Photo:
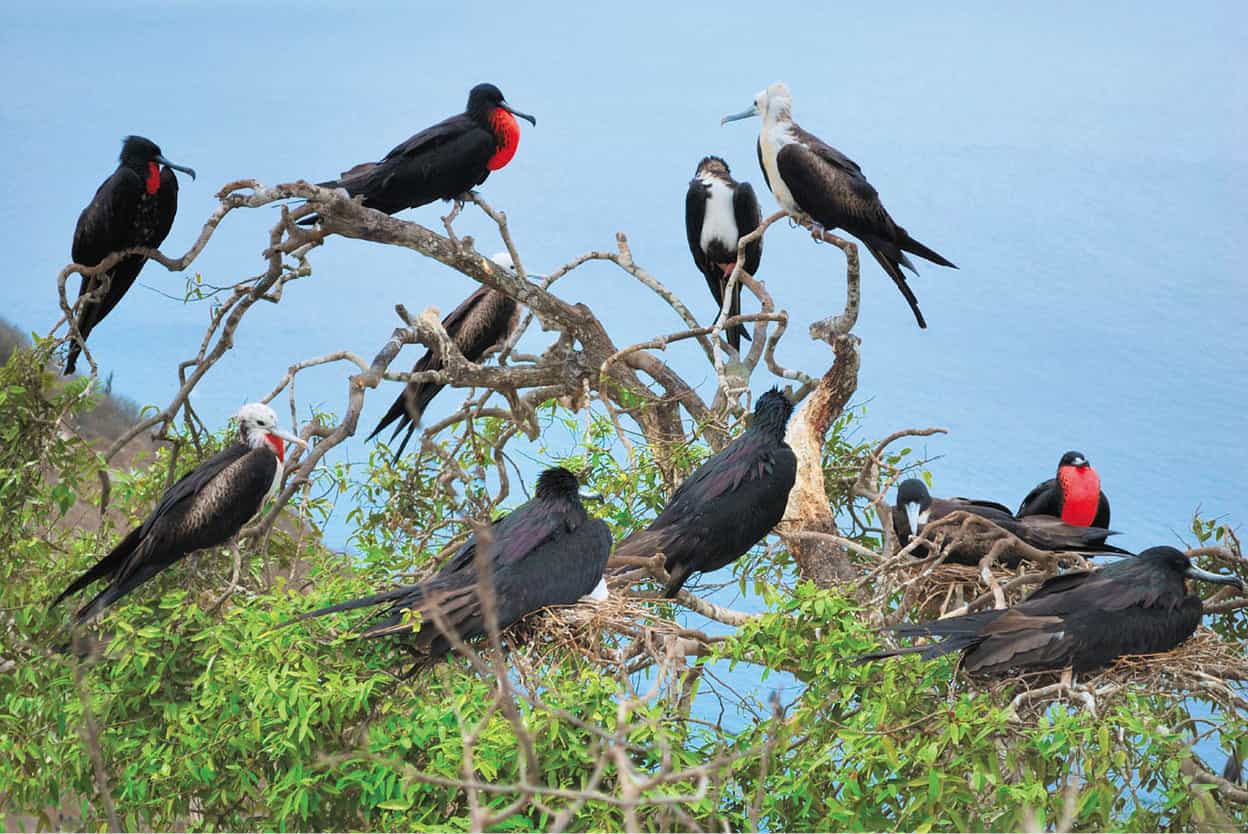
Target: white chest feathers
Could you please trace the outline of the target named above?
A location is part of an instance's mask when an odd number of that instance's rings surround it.
[[[277,458],[272,481],[269,487],[268,494],[270,496],[276,492],[281,482],[283,474],[284,468],[282,459]]]
[[[790,214],[801,216],[806,214],[797,203],[788,187],[780,176],[777,159],[779,151],[786,145],[794,141],[785,122],[781,122],[764,123],[759,136],[760,153],[768,184],[778,203]]]
[[[730,251],[735,250],[739,235],[735,217],[733,191],[726,183],[715,177],[704,176],[699,179],[708,187],[708,197],[705,208],[700,237],[700,247],[705,253],[713,241],[717,240]]]

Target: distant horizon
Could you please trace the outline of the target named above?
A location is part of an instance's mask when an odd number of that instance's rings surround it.
[[[753,6],[632,8],[609,19],[574,3],[525,10],[470,2],[435,17],[399,4],[363,14],[343,4],[218,5],[119,2],[98,6],[11,3],[0,9],[1,124],[13,198],[0,206],[16,277],[0,284],[0,311],[24,330],[45,332],[58,317],[53,277],[67,263],[75,218],[115,163],[123,135],[145,134],[200,177],[182,181],[179,214],[163,251],[182,255],[215,205],[213,194],[228,179],[319,180],[382,154],[414,132],[460,109],[471,84],[491,80],[539,126],[523,125],[519,154],[480,189],[490,204],[507,212],[526,264],[539,273],[627,233],[635,256],[706,321],[713,311],[683,239],[683,194],[699,158],[713,152],[756,187],[766,215],[775,209],[754,159],[757,123],[718,124],[772,80],[789,81],[797,121],[859,162],[898,222],[960,266],[957,272],[924,265],[912,283],[931,328],[920,333],[886,275],[864,258],[860,402],[868,403],[864,431],[878,437],[905,426],[943,425],[952,431],[917,447],[933,457],[937,492],[1014,501],[1054,469],[1063,450],[1081,448],[1102,473],[1123,547],[1173,543],[1197,506],[1217,517],[1243,513],[1236,498],[1248,466],[1241,419],[1248,362],[1237,335],[1248,325],[1248,296],[1238,250],[1248,226],[1246,62],[1241,55],[1248,8],[1239,3],[1198,3],[1183,16],[1160,4],[1055,5],[1006,11],[990,3],[906,10],[791,5],[808,25],[744,41]],[[408,253],[335,238],[313,254],[315,274],[248,316],[233,349],[196,390],[196,410],[216,429],[242,403],[266,394],[291,362],[345,347],[370,358],[396,324],[393,304],[449,311],[475,287],[472,281]],[[209,308],[177,301],[194,272],[220,286],[256,274],[275,212],[232,213],[189,273],[173,275],[150,263],[129,295],[91,338],[102,376],[140,403],[166,404],[176,388],[176,362],[195,353]],[[783,226],[769,232],[759,277],[793,318],[777,358],[814,374],[827,369],[832,353],[804,336],[808,322],[840,309],[843,269],[836,251]],[[592,264],[557,286],[560,296],[592,305],[621,345],[680,328],[680,321],[614,268]],[[346,368],[338,366],[300,376],[300,407],[343,411]],[[662,357],[706,392],[713,381],[697,352],[676,345]],[[469,209],[456,226],[487,255],[501,247],[488,221]],[[369,394],[360,426],[369,431],[397,392],[388,384]],[[438,230],[445,205],[431,205],[399,215]],[[359,460],[369,449],[359,435],[335,459]],[[132,49],[165,38],[178,46],[171,56]],[[450,392],[433,404],[431,420],[449,412]],[[391,368],[411,367],[415,347],[404,350]],[[762,371],[750,383],[759,392],[776,381]],[[532,332],[521,348],[541,349],[541,334]]]

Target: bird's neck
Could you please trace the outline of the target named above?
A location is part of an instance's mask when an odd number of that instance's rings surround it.
[[[1063,498],[1061,519],[1067,523],[1082,526],[1090,526],[1095,518],[1099,505],[1100,487],[1098,474],[1090,467],[1063,466],[1059,468],[1058,479]]]
[[[260,430],[253,430],[246,435],[245,442],[252,449],[268,448],[276,457],[279,463],[284,463],[285,440],[280,436]]]
[[[146,175],[144,181],[147,195],[154,195],[159,191],[161,183],[161,168],[159,164],[153,161],[148,161]]]
[[[489,118],[490,131],[494,134],[496,142],[496,151],[487,162],[488,170],[498,170],[508,164],[514,156],[518,147],[520,136],[520,130],[517,121],[511,113],[500,107],[495,107]]]

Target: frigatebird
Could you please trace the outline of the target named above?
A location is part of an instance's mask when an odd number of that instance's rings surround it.
[[[79,215],[71,251],[74,262],[83,266],[96,266],[110,254],[134,248],[158,248],[168,235],[177,210],[178,183],[174,170],[183,172],[195,179],[193,169],[169,162],[155,143],[141,136],[128,136],[124,139],[118,167],[99,187],[92,200]],[[106,272],[82,278],[78,297],[89,296],[77,309],[77,329],[84,343],[95,326],[107,316],[133,284],[147,259],[138,254],[123,259]],[[66,375],[74,372],[81,345],[72,338],[64,371]]]
[[[75,624],[88,622],[125,595],[192,552],[225,544],[260,510],[267,495],[276,487],[282,475],[286,441],[307,447],[303,440],[278,426],[276,413],[264,403],[249,403],[238,411],[239,436],[236,442],[199,465],[171,486],[142,525],[134,529],[106,556],[76,579],[53,601],[51,606],[103,578],[110,583],[74,615]]]
[[[824,229],[841,228],[861,241],[895,283],[909,304],[920,327],[927,327],[917,301],[900,267],[917,273],[906,253],[911,253],[938,265],[956,268],[954,264],[910,236],[904,228],[896,224],[885,209],[876,190],[866,178],[859,165],[794,122],[791,115],[792,97],[786,84],[777,81],[756,95],[754,104],[745,111],[723,117],[721,124],[754,116],[762,116],[762,123],[757,144],[758,157],[766,183],[783,209],[800,222],[809,220],[818,239]]]
[[[892,519],[894,533],[899,546],[903,547],[929,523],[959,511],[981,517],[1006,530],[1028,545],[1041,550],[1092,553],[1129,553],[1124,550],[1105,543],[1105,539],[1116,532],[1098,527],[1072,525],[1050,515],[1033,515],[1019,520],[1005,506],[995,502],[957,497],[948,499],[932,497],[925,483],[918,479],[907,479],[899,484]],[[945,558],[946,563],[974,565],[979,563],[979,554],[955,544]],[[1001,560],[1006,567],[1015,568],[1022,559],[1018,554],[1009,553]],[[918,545],[912,553],[919,559],[929,554],[924,545]]]
[[[519,308],[515,299],[493,288],[481,286],[442,320],[442,326],[467,360],[477,363],[489,352],[501,348],[519,324]],[[390,441],[405,433],[395,452],[394,461],[398,461],[430,402],[444,386],[434,382],[409,382],[367,439],[371,440],[392,423],[396,424]],[[416,363],[411,372],[434,371],[442,369],[444,361],[430,348]],[[508,269],[514,268],[510,257],[506,252],[492,256],[493,261]]]
[[[505,167],[516,153],[520,138],[517,117],[536,125],[535,117],[515,110],[506,102],[501,91],[494,84],[484,83],[471,88],[464,112],[450,117],[416,134],[394,148],[380,161],[359,164],[342,173],[339,179],[319,183],[322,187],[343,188],[353,196],[363,196],[364,205],[389,214],[442,199],[456,199],[485,181],[490,172]],[[299,221],[305,224],[315,222],[316,216]]]
[[[434,658],[447,654],[452,644],[432,622],[432,609],[438,609],[449,626],[465,641],[486,633],[477,560],[488,559],[499,627],[505,628],[543,607],[572,604],[592,593],[601,582],[611,547],[610,529],[603,521],[590,517],[581,503],[575,474],[558,466],[540,474],[534,498],[492,523],[488,536],[472,535],[430,580],[319,609],[300,616],[296,622],[337,612],[386,604],[387,608],[359,636],[368,638],[391,634],[411,634],[410,611],[421,615],[422,626],[411,637],[414,646]]]
[[[1076,674],[1101,668],[1123,655],[1160,653],[1180,645],[1196,630],[1202,615],[1201,597],[1187,594],[1185,578],[1235,586],[1243,594],[1244,582],[1236,576],[1212,573],[1194,566],[1187,555],[1172,547],[1157,546],[1094,571],[1074,571],[1054,576],[1016,606],[916,624],[903,624],[893,628],[901,637],[944,637],[942,642],[879,652],[861,658],[871,660],[918,652],[926,661],[955,651],[963,652],[962,667],[972,674],[994,675],[1015,671],[1057,670],[1072,667]]]
[[[1024,498],[1016,514],[1020,518],[1033,515],[1046,515],[1057,516],[1069,524],[1107,528],[1110,522],[1110,506],[1107,498],[1100,488],[1099,476],[1082,453],[1075,451],[1068,451],[1060,458],[1057,476],[1040,483]]]
[[[759,397],[750,426],[738,437],[706,461],[681,483],[664,509],[649,526],[628,536],[616,547],[616,557],[647,557],[663,553],[669,579],[664,588],[665,597],[673,598],[693,571],[708,572],[729,565],[765,537],[782,518],[796,475],[796,456],[784,439],[785,428],[794,406],[782,392],[773,388]]]
[[[752,186],[747,182],[739,183],[732,178],[727,162],[717,156],[708,156],[701,160],[687,190],[685,210],[688,243],[695,263],[705,278],[716,303],[716,319],[723,304],[723,294],[736,263],[739,238],[751,233],[761,223],[761,211]],[[762,238],[746,245],[743,269],[754,277],[761,259]],[[741,338],[749,339],[746,328],[739,324],[728,329],[727,338],[734,349],[739,351]],[[741,286],[739,282],[734,289],[728,316],[740,315]]]

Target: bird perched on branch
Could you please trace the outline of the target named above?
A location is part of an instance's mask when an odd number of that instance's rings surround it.
[[[739,183],[732,178],[728,165],[720,157],[708,156],[701,160],[687,191],[685,207],[688,244],[695,263],[705,278],[716,303],[715,319],[723,306],[723,295],[736,264],[739,238],[755,230],[761,224],[761,212],[752,186],[747,182]],[[743,269],[752,276],[756,274],[761,258],[762,238],[746,245]],[[749,339],[746,328],[739,324],[728,328],[726,336],[733,348],[739,351],[742,338]],[[741,286],[739,282],[734,288],[728,316],[740,315]]]
[[[664,596],[674,598],[692,572],[708,572],[732,563],[766,536],[782,518],[796,475],[796,456],[783,437],[793,406],[786,396],[774,387],[759,398],[750,425],[742,434],[710,458],[681,483],[662,512],[649,526],[628,536],[616,547],[616,557],[647,557],[662,553],[665,557],[665,568],[670,577],[664,588]]]
[[[1100,477],[1082,453],[1075,451],[1067,451],[1060,460],[1056,477],[1047,480],[1038,485],[1025,497],[1016,514],[1020,518],[1035,515],[1055,516],[1070,524],[1106,528],[1110,522],[1110,506],[1107,498],[1100,488]]]
[[[1172,547],[1160,545],[1093,571],[1075,571],[1051,577],[1024,601],[1012,607],[917,624],[903,624],[892,628],[899,636],[943,638],[941,642],[874,653],[861,658],[866,661],[918,652],[926,661],[955,651],[963,651],[962,666],[968,673],[990,675],[1012,672],[1072,668],[1075,674],[1103,667],[1122,655],[1166,652],[1186,641],[1196,629],[1203,613],[1201,598],[1187,593],[1185,578],[1235,586],[1243,594],[1244,584],[1239,577],[1208,572],[1194,566],[1187,555]]]
[[[385,610],[359,635],[368,638],[391,634],[410,634],[415,647],[437,658],[451,649],[451,644],[435,624],[431,609],[438,608],[447,625],[466,641],[486,633],[481,583],[480,560],[487,559],[499,627],[505,628],[543,607],[572,604],[595,591],[601,582],[612,543],[608,525],[588,515],[580,501],[576,476],[559,466],[541,473],[534,498],[493,523],[486,534],[473,534],[432,578],[418,584],[395,588],[375,595],[330,606],[300,616],[295,622],[332,613],[386,604]],[[421,628],[413,633],[409,611],[421,615]]]
[[[489,352],[501,348],[519,324],[519,304],[507,294],[482,285],[441,321],[452,341],[469,362],[478,363]],[[391,424],[396,424],[391,439],[391,443],[403,432],[403,438],[395,452],[394,461],[398,461],[429,404],[445,385],[434,382],[409,382],[366,440],[371,440]],[[444,367],[443,358],[430,348],[416,363],[411,372],[438,371]],[[511,258],[506,252],[493,255],[491,260],[509,270],[514,268]]]
[[[485,181],[491,172],[505,167],[516,153],[520,138],[517,117],[536,125],[535,118],[511,108],[496,85],[484,83],[471,88],[464,112],[450,117],[418,133],[394,148],[379,162],[362,163],[342,173],[338,179],[320,183],[324,187],[345,189],[353,196],[363,196],[364,205],[389,214],[442,199],[457,199]],[[299,221],[305,224],[316,222],[316,216]]]
[[[104,578],[110,583],[74,615],[75,624],[88,622],[125,595],[192,552],[225,544],[260,510],[267,495],[275,488],[281,478],[287,441],[306,447],[304,440],[280,428],[273,410],[260,402],[245,405],[238,411],[239,435],[238,441],[210,458],[169,487],[145,522],[131,532],[107,555],[77,579],[53,601],[52,605]]]
[[[791,119],[792,97],[786,84],[777,82],[758,93],[752,106],[742,112],[723,117],[721,123],[757,116],[763,118],[757,145],[759,161],[768,186],[783,209],[799,221],[810,221],[817,238],[824,229],[841,228],[862,242],[893,281],[906,299],[920,327],[927,327],[917,301],[900,267],[916,271],[906,252],[942,266],[955,267],[950,261],[911,237],[905,229],[895,223],[884,207],[875,188],[869,183],[858,164],[801,127]]]
[[[1012,534],[1025,543],[1039,550],[1096,553],[1106,552],[1124,554],[1129,552],[1105,543],[1105,539],[1116,532],[1102,528],[1073,525],[1051,515],[1035,515],[1016,519],[1005,506],[994,502],[956,497],[951,499],[933,498],[924,482],[918,479],[907,479],[899,484],[892,516],[893,530],[899,546],[904,547],[930,523],[956,512],[966,512],[987,520]],[[945,559],[947,563],[977,565],[980,557],[974,549],[962,548],[955,543],[950,549]],[[1017,553],[1007,553],[1001,562],[1007,567],[1016,567],[1022,559]],[[920,545],[912,553],[917,559],[928,556],[926,546]]]
[[[79,216],[73,240],[72,256],[75,263],[85,266],[97,266],[110,254],[134,248],[158,248],[168,235],[177,210],[178,183],[174,170],[183,172],[195,179],[193,169],[169,162],[155,143],[141,136],[129,136],[124,139],[118,167],[99,187],[92,200]],[[97,324],[107,316],[135,282],[148,258],[130,254],[106,272],[82,278],[79,297],[90,296],[78,309],[76,323],[83,343]],[[64,371],[66,375],[74,373],[81,347],[76,339],[71,341]]]

